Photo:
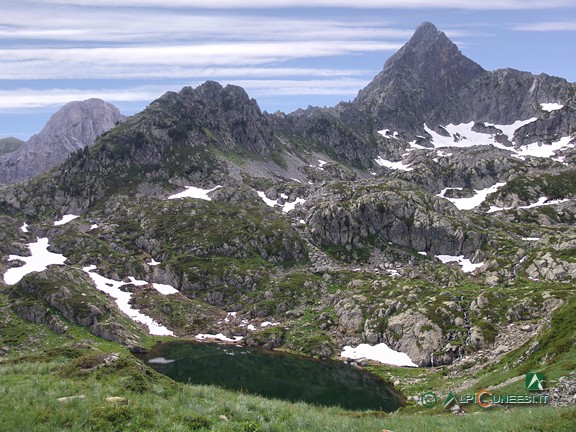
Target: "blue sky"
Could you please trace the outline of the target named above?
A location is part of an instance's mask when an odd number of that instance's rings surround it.
[[[177,90],[186,85],[196,86],[209,79],[240,85],[257,101],[263,110],[289,112],[308,105],[327,106],[352,99],[382,68],[384,61],[409,39],[417,26],[424,21],[432,22],[458,45],[463,53],[488,70],[507,67],[563,77],[576,83],[576,0],[195,0],[0,0],[0,138],[10,136],[26,139],[41,129],[52,113],[68,101],[99,97],[116,105],[125,114],[134,114],[168,90]]]

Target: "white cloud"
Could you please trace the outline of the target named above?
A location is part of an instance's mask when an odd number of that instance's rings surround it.
[[[356,9],[381,9],[392,8],[396,9],[445,8],[490,10],[523,9],[538,9],[558,7],[569,7],[574,5],[572,0],[433,0],[359,0],[351,2],[347,0],[222,0],[42,0],[46,3],[71,4],[89,6],[118,6],[141,7],[190,8],[229,9],[247,9],[256,8],[260,9],[308,7],[334,7]]]
[[[0,113],[12,113],[23,110],[32,110],[60,106],[72,101],[83,100],[91,98],[99,98],[112,103],[134,102],[149,103],[168,91],[178,91],[186,85],[199,86],[200,81],[186,83],[139,86],[117,89],[29,89],[25,88],[9,90],[0,90]],[[221,80],[222,85],[231,84],[243,87],[251,97],[278,95],[331,95],[352,96],[356,94],[358,90],[367,84],[368,80],[344,79],[336,78],[324,80],[256,80]]]
[[[165,85],[161,87],[147,86],[141,86],[132,88],[118,89],[91,89],[87,90],[73,89],[26,89],[0,90],[0,112],[12,112],[19,109],[38,108],[52,106],[58,106],[72,101],[81,100],[92,98],[99,98],[111,102],[123,102],[150,101],[158,97],[168,90]]]
[[[565,31],[576,31],[576,21],[558,21],[556,22],[541,22],[529,24],[519,24],[512,27],[513,30],[522,31],[546,32]]]
[[[176,77],[192,75],[183,68],[201,68],[239,66],[256,66],[296,59],[333,56],[364,52],[396,51],[401,45],[364,41],[292,41],[294,42],[238,43],[220,43],[214,44],[131,47],[81,48],[67,48],[63,49],[49,48],[0,49],[0,79],[83,78],[104,78],[170,76]]]
[[[3,9],[0,21],[0,37],[13,40],[24,39],[83,42],[90,41],[133,43],[139,41],[149,45],[161,40],[165,43],[171,41],[194,40],[200,42],[207,40],[226,40],[233,41],[260,40],[264,41],[305,40],[398,39],[405,39],[411,36],[411,29],[390,28],[386,22],[364,20],[359,21],[298,17],[258,15],[253,12],[249,15],[236,13],[230,10],[224,10],[209,14],[204,11],[192,10],[151,9],[102,7],[88,8],[61,6],[54,14],[54,5],[39,4],[34,6],[33,16],[49,16],[51,19],[31,19],[30,5],[23,2],[16,2]]]

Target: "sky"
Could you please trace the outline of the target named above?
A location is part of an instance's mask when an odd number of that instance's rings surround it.
[[[545,73],[576,82],[576,0],[0,0],[0,138],[12,136],[25,140],[42,128],[51,115],[67,102],[97,97],[114,104],[127,116],[138,112],[167,91],[176,91],[187,85],[195,87],[208,80],[243,86],[263,110],[289,112],[309,106],[333,106],[342,101],[352,100],[382,69],[384,62],[409,39],[418,25],[425,21],[432,22],[458,45],[464,54],[488,70],[509,67],[538,74]]]

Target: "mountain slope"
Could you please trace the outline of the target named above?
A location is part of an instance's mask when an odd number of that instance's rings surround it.
[[[0,189],[0,207],[6,228],[0,247],[2,254],[23,254],[35,236],[49,236],[53,249],[69,258],[65,273],[96,266],[100,275],[116,282],[131,277],[151,283],[150,289],[132,287],[132,304],[181,336],[224,333],[244,337],[246,343],[273,348],[280,347],[322,357],[336,357],[344,346],[382,343],[409,354],[418,366],[458,363],[467,355],[495,347],[499,333],[512,339],[506,350],[513,350],[537,334],[509,335],[508,325],[525,321],[544,326],[561,306],[574,302],[569,286],[576,278],[575,246],[576,194],[574,136],[574,84],[555,78],[508,70],[489,72],[462,55],[456,46],[432,25],[425,23],[354,101],[326,109],[312,108],[288,114],[264,114],[242,88],[213,82],[165,94],[140,113],[100,136],[93,146],[76,151],[60,166],[34,179]],[[181,293],[172,297],[152,290],[154,283],[170,285]],[[54,222],[70,212],[80,216],[64,226]],[[30,286],[26,279],[13,289],[19,291]],[[225,319],[230,311],[238,314],[238,320]],[[4,259],[5,269],[19,264]],[[264,322],[277,323],[269,328],[255,325]],[[490,358],[500,362],[503,352]]]
[[[17,150],[0,157],[0,183],[10,183],[35,176],[63,162],[69,154],[92,144],[99,135],[113,127],[124,119],[116,107],[99,99],[90,99],[82,102],[72,102],[64,106],[54,114],[39,134],[35,135]]]

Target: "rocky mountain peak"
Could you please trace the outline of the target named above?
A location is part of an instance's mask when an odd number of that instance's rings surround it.
[[[40,133],[31,139],[39,140],[43,141],[59,135],[66,135],[67,139],[76,141],[83,144],[81,147],[93,142],[99,135],[113,127],[117,122],[121,121],[123,117],[115,106],[100,99],[94,98],[81,101],[74,101],[65,105],[54,114]]]
[[[199,102],[203,105],[216,107],[220,110],[226,111],[237,110],[237,111],[254,110],[260,113],[260,109],[256,101],[250,98],[244,89],[241,87],[229,84],[224,87],[219,83],[214,81],[208,81],[195,88],[189,87],[184,88],[179,92],[180,96],[188,100],[188,102]]]
[[[462,54],[455,44],[432,24],[426,22],[419,26],[410,40],[395,54],[386,61],[383,69],[367,87],[360,91],[354,102],[364,110],[368,110],[385,124],[399,129],[417,131],[425,121],[435,120],[439,116],[438,107],[443,105],[473,80],[487,73],[483,68]]]
[[[470,78],[484,72],[481,66],[464,56],[453,42],[442,32],[437,29],[433,24],[426,22],[419,26],[412,37],[396,54],[389,58],[384,67],[384,71],[390,70],[394,73],[405,72],[408,68],[412,74],[421,79],[430,87],[440,84],[445,86],[458,83],[458,79],[462,81],[466,78]]]
[[[35,176],[63,162],[67,156],[77,150],[93,144],[98,136],[114,127],[118,123],[123,121],[124,117],[115,106],[100,99],[92,99],[71,102],[65,105],[52,116],[40,133],[33,136],[17,150],[0,157],[0,183],[9,183]]]

